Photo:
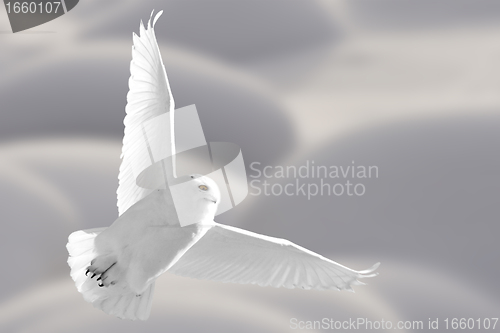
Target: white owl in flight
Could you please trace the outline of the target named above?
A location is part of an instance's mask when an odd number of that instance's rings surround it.
[[[133,34],[131,70],[127,100],[122,157],[119,176],[118,200],[119,216],[110,227],[76,231],[69,236],[67,247],[69,254],[68,263],[78,291],[82,293],[85,300],[107,313],[121,318],[146,320],[150,313],[155,281],[165,271],[181,276],[227,282],[291,288],[352,290],[351,285],[362,284],[358,279],[378,275],[374,272],[380,263],[363,272],[353,270],[286,240],[262,235],[241,229],[216,223],[214,217],[221,198],[217,184],[208,177],[195,174],[177,178],[183,185],[178,192],[175,207],[169,188],[148,189],[138,186],[132,168],[137,148],[136,140],[140,137],[144,122],[168,111],[173,118],[174,103],[153,28],[162,11],[146,27],[140,23],[140,36]],[[183,214],[189,221],[188,225],[180,226],[178,214]],[[175,156],[175,147],[171,149]]]

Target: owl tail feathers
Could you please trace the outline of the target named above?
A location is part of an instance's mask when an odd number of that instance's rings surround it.
[[[97,256],[94,246],[94,240],[97,235],[107,228],[96,228],[94,229],[80,230],[72,233],[68,238],[68,242],[66,246],[69,254],[68,263],[71,270],[70,274],[76,285],[78,291],[83,293],[83,287],[88,278],[85,274],[87,267],[90,266],[90,262]]]
[[[93,302],[93,306],[100,309],[108,314],[116,316],[122,319],[138,320],[147,320],[150,314],[155,283],[153,281],[149,286],[141,295],[136,295],[134,292],[112,295],[108,297],[98,299]]]
[[[137,295],[133,292],[112,287],[99,287],[95,279],[85,275],[86,270],[92,260],[98,255],[94,247],[94,239],[100,233],[107,228],[98,228],[94,229],[80,230],[72,233],[68,238],[67,249],[69,253],[68,263],[71,270],[70,274],[79,292],[83,294],[84,299],[105,312],[123,319],[139,320],[146,320],[149,316],[151,308],[154,283],[151,284],[141,295]]]

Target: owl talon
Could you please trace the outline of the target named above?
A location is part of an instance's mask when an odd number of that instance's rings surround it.
[[[86,275],[88,275],[92,280],[95,276],[98,287],[109,287],[119,283],[122,276],[122,271],[117,264],[116,258],[111,255],[106,255],[104,256],[99,256],[93,259],[87,269]]]

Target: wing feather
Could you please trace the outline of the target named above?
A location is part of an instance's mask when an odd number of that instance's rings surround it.
[[[335,289],[352,291],[351,285],[363,284],[358,279],[378,275],[374,272],[380,264],[378,263],[366,271],[356,271],[351,269],[286,240],[262,235],[241,229],[216,223],[176,264],[169,269],[170,272],[181,276],[227,282],[251,284],[257,284],[263,286],[312,289]]]
[[[174,110],[174,103],[168,80],[155,35],[154,26],[163,11],[159,11],[155,16],[152,24],[152,13],[146,29],[142,21],[139,28],[140,35],[133,33],[132,60],[130,66],[129,91],[127,95],[126,115],[124,120],[125,128],[119,176],[119,185],[117,191],[117,203],[119,215],[123,214],[127,209],[138,201],[150,194],[154,190],[138,187],[132,164],[148,155],[148,147],[142,145],[144,124],[149,119]],[[171,140],[167,136],[164,140]]]

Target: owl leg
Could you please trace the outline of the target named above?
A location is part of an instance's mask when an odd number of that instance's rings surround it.
[[[100,287],[107,287],[111,286],[116,285],[123,279],[124,275],[124,271],[120,266],[118,263],[115,263],[111,266],[97,278],[97,281]],[[121,286],[124,284],[122,283],[119,285]]]

